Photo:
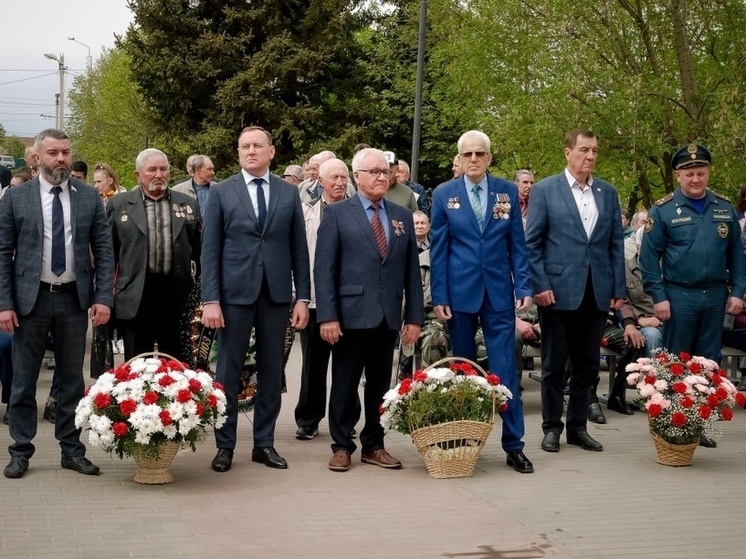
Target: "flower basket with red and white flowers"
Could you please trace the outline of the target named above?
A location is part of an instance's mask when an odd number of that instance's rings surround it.
[[[485,373],[477,364],[463,358],[445,358],[424,371],[416,371],[412,378],[405,379],[385,394],[381,410],[381,425],[387,430],[392,429],[411,436],[426,465],[430,476],[439,478],[468,476],[472,474],[480,453],[492,429],[496,409],[501,410],[512,396],[511,392],[503,385],[497,375]],[[446,368],[437,366],[449,362],[450,366]]]
[[[730,421],[734,415],[732,409],[735,405],[744,406],[746,399],[727,378],[725,373],[714,361],[682,352],[678,356],[661,349],[653,358],[641,358],[626,367],[628,384],[635,386],[644,401],[644,406],[648,414],[651,435],[659,451],[659,462],[665,463],[665,456],[661,461],[660,448],[669,448],[660,443],[687,448],[688,459],[682,456],[678,463],[669,465],[688,465],[702,435],[716,439],[719,435],[718,421]]]
[[[89,443],[120,456],[144,456],[157,458],[168,445],[189,446],[194,452],[198,441],[202,439],[208,426],[220,427],[225,423],[226,399],[222,386],[206,372],[189,370],[182,363],[162,354],[149,357],[136,358],[100,376],[76,407],[75,426],[89,430]]]

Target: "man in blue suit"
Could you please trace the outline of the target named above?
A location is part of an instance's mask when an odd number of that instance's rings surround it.
[[[562,173],[543,179],[534,186],[530,198],[526,234],[536,304],[538,305],[542,337],[541,343],[543,440],[540,448],[548,452],[559,452],[559,439],[564,427],[562,420],[566,363],[569,355],[572,369],[569,385],[569,400],[567,410],[567,442],[591,451],[601,451],[604,447],[587,433],[587,425],[590,390],[599,373],[600,345],[609,308],[619,309],[626,295],[623,237],[617,191],[609,184],[591,175],[597,159],[598,141],[593,131],[577,129],[567,133],[564,154],[568,165]]]
[[[332,346],[332,378],[329,418],[333,454],[328,466],[331,471],[347,471],[356,446],[350,435],[360,416],[357,398],[358,385],[364,369],[366,377],[364,396],[365,424],[360,436],[362,461],[389,469],[399,469],[402,463],[385,450],[379,408],[390,385],[393,355],[397,332],[401,329],[402,344],[413,344],[418,338],[424,319],[423,298],[412,212],[384,199],[389,184],[389,165],[382,151],[366,148],[356,153],[352,162],[353,173],[358,189],[357,196],[327,206],[319,228],[314,269],[317,320],[322,338]],[[404,308],[402,328],[402,303],[404,299]]]
[[[0,203],[0,329],[14,335],[12,354],[14,374],[10,402],[10,434],[14,441],[8,448],[12,459],[3,472],[7,478],[19,478],[23,476],[35,451],[33,440],[37,431],[37,382],[49,331],[55,338],[55,374],[59,380],[55,425],[55,434],[62,451],[61,466],[88,475],[96,475],[100,470],[85,457],[85,447],[80,440],[80,430],[75,425],[75,409],[84,392],[83,366],[89,315],[95,327],[108,321],[113,300],[114,258],[111,235],[99,195],[94,188],[71,177],[72,155],[70,138],[60,130],[50,129],[41,132],[35,142],[41,172],[34,179],[8,191]]]
[[[476,361],[477,356],[475,336],[480,321],[483,328],[490,370],[500,376],[502,382],[513,394],[506,410],[501,413],[503,423],[502,446],[507,455],[506,463],[520,473],[533,473],[533,466],[523,452],[524,419],[518,378],[515,369],[514,339],[515,333],[515,308],[525,310],[530,306],[532,293],[521,214],[516,184],[487,174],[487,169],[492,159],[489,136],[473,129],[465,133],[458,139],[458,150],[464,175],[438,187],[433,194],[431,240],[431,285],[433,302],[437,316],[448,323],[453,354]]]
[[[204,218],[201,261],[202,274],[203,324],[209,328],[218,328],[218,358],[216,376],[225,388],[227,399],[227,422],[215,433],[218,452],[212,462],[213,471],[226,472],[231,468],[236,441],[240,376],[252,328],[256,327],[258,389],[254,412],[254,446],[252,460],[273,468],[286,469],[287,463],[274,448],[275,423],[280,412],[285,331],[295,283],[296,302],[293,307],[292,326],[302,330],[308,323],[310,294],[310,271],[304,219],[297,187],[268,172],[275,152],[270,133],[262,128],[251,125],[243,130],[238,139],[239,162],[242,168],[239,173],[212,187]]]

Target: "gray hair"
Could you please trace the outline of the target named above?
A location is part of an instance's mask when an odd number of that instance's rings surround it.
[[[325,161],[337,158],[333,151],[326,150],[318,153],[312,156],[309,160],[309,162],[319,164],[319,165]]]
[[[428,215],[424,212],[420,210],[418,210],[413,212],[413,218],[416,217],[424,217],[427,222],[429,223],[429,219]]]
[[[190,165],[193,172],[201,168],[205,165],[207,160],[211,161],[210,157],[205,155],[196,154],[191,156],[192,160]]]
[[[399,159],[398,164],[400,167],[404,167],[407,173],[411,172],[410,171],[410,167],[406,160]]]
[[[47,138],[52,138],[58,140],[70,140],[70,138],[67,134],[60,130],[54,128],[50,128],[42,131],[36,136],[34,143],[34,148],[38,154],[39,148],[42,141]]]
[[[303,168],[299,165],[290,165],[286,167],[286,168],[283,174],[287,174],[292,175],[301,180],[303,180]]]
[[[463,143],[468,140],[477,140],[481,142],[485,147],[486,151],[491,152],[491,142],[488,136],[484,132],[477,130],[471,130],[462,134],[458,140],[457,144],[457,148],[460,155],[462,149]]]
[[[336,166],[344,168],[344,172],[349,176],[349,170],[346,164],[340,159],[333,158],[325,161],[320,165],[319,170],[319,178],[326,178],[326,174],[330,168]]]
[[[374,148],[364,148],[356,153],[353,157],[352,162],[352,166],[353,172],[358,172],[361,168],[362,162],[367,156],[372,155],[376,155],[380,157],[384,162],[386,167],[388,167],[388,163],[382,151],[378,149]]]
[[[522,176],[527,174],[532,176],[533,178],[534,174],[531,170],[525,169],[521,169],[516,171],[514,180],[517,182],[520,178]]]
[[[141,171],[144,166],[146,161],[150,158],[156,156],[161,156],[165,159],[166,163],[170,167],[166,154],[160,150],[153,148],[147,148],[139,153],[136,158],[135,165],[136,171]]]

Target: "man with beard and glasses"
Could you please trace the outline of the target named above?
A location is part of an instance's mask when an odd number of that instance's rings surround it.
[[[107,207],[107,215],[112,234],[114,251],[118,272],[115,288],[115,312],[123,332],[125,360],[141,353],[152,351],[156,342],[159,350],[185,361],[188,356],[183,354],[180,341],[180,320],[194,283],[192,269],[198,270],[200,259],[200,212],[197,199],[185,193],[168,188],[170,169],[168,159],[162,151],[150,148],[143,151],[137,156],[135,174],[140,188],[112,197]]]
[[[10,403],[10,434],[14,441],[9,448],[11,460],[3,472],[7,478],[19,478],[23,476],[35,451],[32,441],[37,431],[37,382],[49,331],[55,338],[55,357],[59,388],[54,432],[62,450],[61,467],[89,475],[97,475],[100,469],[85,458],[85,447],[80,441],[80,430],[75,427],[75,409],[84,392],[83,367],[89,315],[95,327],[108,321],[112,304],[114,264],[111,236],[99,195],[94,188],[70,177],[72,162],[71,142],[67,135],[57,129],[46,129],[35,140],[40,172],[36,178],[8,191],[0,204],[0,329],[14,335],[12,357],[14,373]]]

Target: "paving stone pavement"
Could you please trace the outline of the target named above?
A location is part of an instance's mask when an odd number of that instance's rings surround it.
[[[289,470],[278,471],[251,462],[251,416],[240,417],[238,446],[231,472],[219,474],[209,469],[214,450],[212,435],[194,452],[181,453],[173,463],[174,483],[163,486],[144,486],[133,483],[134,461],[119,459],[89,446],[88,457],[103,470],[94,478],[61,469],[52,425],[40,418],[52,375],[43,368],[39,385],[40,419],[36,453],[25,476],[19,480],[0,479],[0,558],[103,558],[136,557],[331,559],[352,557],[510,559],[576,558],[612,558],[679,559],[744,557],[739,511],[746,498],[744,483],[746,412],[737,409],[734,421],[726,425],[718,449],[698,448],[690,468],[671,468],[657,465],[643,414],[627,417],[608,411],[608,424],[588,428],[606,449],[599,454],[564,445],[558,455],[541,452],[539,384],[525,376],[526,452],[537,470],[533,475],[519,475],[505,465],[497,423],[473,477],[453,480],[430,479],[409,438],[393,432],[387,436],[387,449],[405,463],[401,471],[389,471],[359,462],[359,454],[353,455],[353,467],[346,473],[329,472],[326,465],[331,453],[327,424],[321,424],[321,435],[310,441],[296,441],[293,414],[299,383],[299,349],[296,343],[288,367],[289,393],[285,395],[276,435],[276,448],[289,461]],[[9,444],[7,429],[0,425],[0,447]]]

